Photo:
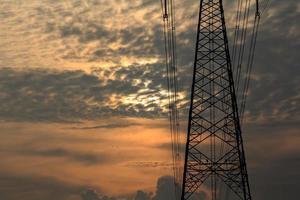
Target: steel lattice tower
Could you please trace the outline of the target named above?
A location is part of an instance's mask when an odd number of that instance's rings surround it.
[[[226,32],[224,13],[222,0],[200,0],[200,7],[194,68],[189,117],[188,132],[185,159],[181,200],[190,200],[198,199],[195,195],[202,190],[210,190],[209,196],[211,200],[234,199],[251,200],[247,171],[237,105],[234,86],[233,76]]]

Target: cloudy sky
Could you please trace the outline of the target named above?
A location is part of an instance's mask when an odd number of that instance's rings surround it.
[[[163,200],[174,199],[169,195],[172,190],[170,139],[166,117],[167,105],[167,87],[165,77],[163,39],[160,1],[156,0],[25,0],[1,0],[0,5],[0,131],[0,199],[9,200],[54,200],[101,200],[108,199]],[[251,187],[254,199],[261,200],[297,199],[297,190],[300,186],[300,68],[299,63],[300,39],[300,2],[293,0],[278,1],[273,0],[262,19],[257,46],[256,56],[246,112],[246,121],[243,130]],[[177,6],[178,58],[182,128],[182,134],[185,133],[186,119],[186,106],[188,101],[193,59],[198,7],[199,1],[178,1]],[[224,1],[229,38],[233,33],[235,0]],[[204,193],[199,195],[199,199],[208,199]]]

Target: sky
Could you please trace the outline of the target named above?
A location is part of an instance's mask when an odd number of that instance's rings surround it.
[[[163,37],[160,0],[59,0],[2,0],[0,4],[0,142],[0,199],[7,200],[151,200],[172,200],[172,163],[170,147],[170,136],[167,118],[167,88],[165,76]],[[278,1],[272,0],[269,9],[263,14],[257,42],[257,48],[243,128],[243,134],[251,188],[253,198],[257,200],[270,200],[297,199],[298,195],[297,190],[300,186],[300,68],[299,63],[300,39],[300,2],[293,0]],[[186,132],[186,123],[192,72],[199,1],[177,1],[177,30],[180,109],[183,139]],[[231,40],[234,28],[234,9],[237,1],[224,1],[228,34]],[[209,199],[204,190],[197,198],[203,200]]]

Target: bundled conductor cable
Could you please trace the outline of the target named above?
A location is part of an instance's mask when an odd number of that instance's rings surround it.
[[[232,52],[232,58],[233,68],[235,79],[235,87],[237,98],[238,103],[239,101],[239,112],[241,125],[243,123],[246,105],[250,82],[252,71],[256,45],[257,38],[261,17],[262,13],[266,11],[270,3],[270,0],[255,0],[254,8],[255,10],[254,20],[251,16],[251,11],[252,7],[251,0],[246,0],[244,1],[238,0],[237,4],[236,19],[235,25],[236,24],[233,41]],[[252,32],[249,34],[249,30]],[[251,22],[253,22],[251,27]]]
[[[179,123],[178,100],[178,94],[177,71],[177,65],[176,42],[176,27],[175,22],[176,18],[175,11],[175,0],[161,0],[161,4],[163,20],[164,24],[164,34],[165,50],[166,74],[168,90],[168,99],[169,103],[168,107],[171,137],[172,151],[172,158],[174,177],[175,198],[179,200],[180,192],[179,186],[181,173],[180,160],[180,127]]]

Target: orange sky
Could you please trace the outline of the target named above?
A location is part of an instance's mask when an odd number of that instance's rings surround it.
[[[148,191],[153,191],[158,177],[172,174],[170,149],[168,147],[170,140],[167,122],[159,120],[128,119],[129,126],[122,128],[88,128],[108,123],[103,121],[98,121],[82,123],[75,126],[72,124],[55,124],[41,123],[37,124],[27,123],[1,123],[3,134],[0,142],[2,159],[0,171],[21,176],[26,175],[48,177],[53,177],[58,180],[73,185],[87,185],[91,187],[105,192],[109,195],[113,195],[130,194],[140,189]]]

